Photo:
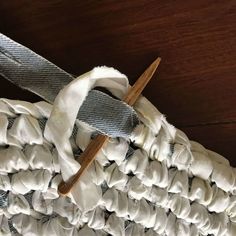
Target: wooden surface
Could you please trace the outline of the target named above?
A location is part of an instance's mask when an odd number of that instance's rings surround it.
[[[158,56],[162,56],[162,62],[155,78],[149,84],[144,93],[168,119],[171,123],[185,131],[190,138],[195,140],[230,159],[231,163],[236,166],[235,150],[236,136],[236,15],[236,0],[212,0],[184,1],[176,0],[144,1],[140,0],[132,1],[71,1],[54,0],[48,1],[14,0],[0,2],[0,31],[8,36],[32,49],[71,73],[77,75],[85,72],[98,65],[113,66],[128,75],[132,85],[146,67]],[[1,97],[38,101],[38,98],[20,90],[1,79]]]

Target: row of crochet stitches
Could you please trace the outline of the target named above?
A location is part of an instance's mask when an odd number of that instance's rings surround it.
[[[65,159],[62,166],[61,150],[47,139],[45,132],[45,126],[51,113],[52,106],[45,102],[41,102],[33,104],[25,102],[8,100],[4,99],[0,100],[0,157],[1,161],[0,172],[0,182],[1,234],[6,235],[12,234],[29,235],[32,231],[36,235],[71,235],[75,236],[120,235],[134,236],[139,235],[151,236],[166,235],[192,236],[197,235],[235,235],[236,229],[236,209],[235,184],[236,174],[235,169],[231,167],[226,159],[195,142],[189,141],[184,133],[170,125],[166,120],[147,99],[142,96],[134,106],[141,122],[134,130],[129,140],[122,138],[111,138],[107,144],[97,156],[96,160],[73,191],[73,195],[66,197],[59,196],[57,190],[58,185],[62,179],[61,172],[69,159]],[[70,144],[75,156],[85,149],[92,138],[96,130],[77,120],[73,135],[70,139]]]

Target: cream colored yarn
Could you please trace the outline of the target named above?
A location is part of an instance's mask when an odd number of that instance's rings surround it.
[[[32,103],[5,99],[0,99],[0,189],[2,194],[6,193],[8,203],[0,208],[0,235],[22,235],[31,236],[35,235],[76,236],[101,236],[105,235],[124,236],[185,236],[209,235],[232,236],[236,235],[236,171],[225,158],[188,139],[185,134],[168,123],[163,115],[144,97],[140,97],[134,107],[142,123],[134,130],[130,140],[125,140],[120,138],[110,139],[108,143],[97,156],[96,160],[69,197],[58,196],[57,187],[62,178],[66,180],[80,168],[77,158],[76,152],[85,149],[95,131],[76,119],[77,112],[89,90],[97,86],[103,86],[110,90],[116,97],[121,98],[126,92],[129,87],[126,76],[111,68],[101,67],[93,70],[75,80],[60,92],[53,106],[45,102]],[[74,123],[78,130],[72,137]]]

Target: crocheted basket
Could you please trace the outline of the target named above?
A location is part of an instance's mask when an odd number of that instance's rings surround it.
[[[105,235],[124,236],[163,236],[236,235],[236,202],[235,193],[236,185],[235,180],[236,172],[225,158],[214,152],[206,149],[197,142],[190,141],[185,134],[168,123],[165,118],[145,97],[141,96],[135,104],[133,108],[140,122],[127,137],[111,137],[107,143],[98,154],[94,162],[75,187],[69,196],[60,196],[57,191],[58,185],[62,179],[66,181],[80,169],[79,155],[87,146],[90,141],[97,133],[97,129],[76,118],[84,101],[90,90],[98,86],[106,87],[118,100],[126,93],[129,87],[126,76],[111,68],[99,67],[81,76],[73,81],[59,93],[53,105],[43,101],[35,103],[5,99],[0,99],[0,221],[1,235],[22,235],[31,236],[35,235],[76,236],[101,236]]]

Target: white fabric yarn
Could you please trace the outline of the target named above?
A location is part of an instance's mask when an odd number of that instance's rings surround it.
[[[109,90],[115,96],[121,99],[129,88],[127,77],[112,68],[98,67],[76,79],[61,91],[52,106],[45,102],[33,103],[4,99],[0,99],[0,190],[7,194],[8,203],[0,208],[0,235],[12,235],[99,236],[111,235],[118,236],[174,236],[221,235],[232,236],[236,235],[236,171],[225,158],[188,139],[185,134],[168,123],[165,118],[145,97],[141,96],[134,106],[142,123],[133,132],[129,141],[121,138],[110,139],[98,154],[96,159],[89,169],[84,175],[68,197],[59,196],[57,189],[58,185],[62,179],[66,181],[79,170],[80,166],[74,153],[79,148],[83,151],[90,141],[94,130],[76,119],[78,111],[89,91],[96,86],[102,86]],[[136,148],[128,157],[127,154],[131,141]],[[75,123],[78,129],[76,137],[70,137]],[[45,130],[40,125],[40,119],[47,119]]]

